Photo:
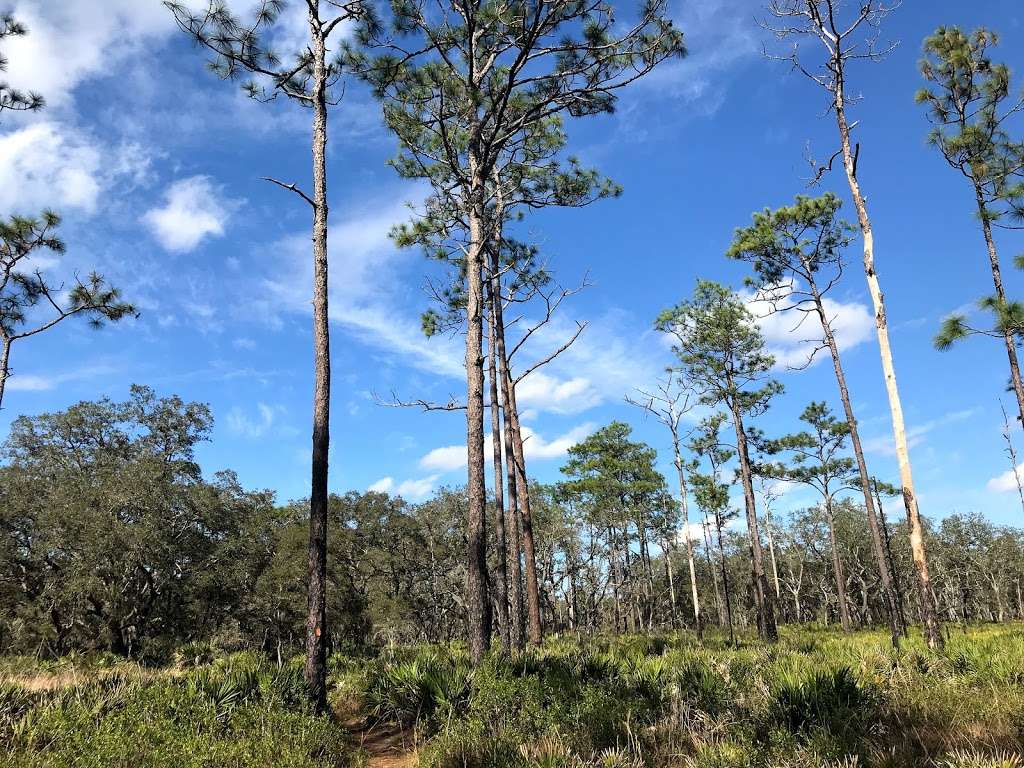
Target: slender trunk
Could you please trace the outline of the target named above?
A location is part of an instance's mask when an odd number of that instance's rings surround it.
[[[941,649],[944,645],[941,627],[931,595],[931,586],[922,524],[915,492],[901,400],[899,394],[889,337],[884,298],[874,264],[873,233],[864,197],[857,179],[855,161],[845,109],[845,88],[842,56],[835,56],[832,63],[836,65],[835,110],[847,178],[856,209],[863,238],[863,260],[865,273],[875,312],[875,322],[887,394],[891,413],[896,451],[904,501],[908,518],[910,544],[919,583],[922,603],[922,619],[926,641],[930,648]]]
[[[771,526],[771,513],[770,509],[766,509],[765,520],[766,535],[768,540],[770,558],[773,574],[773,581],[777,600],[781,598],[781,586],[778,572],[776,555],[774,543],[774,536]]]
[[[840,553],[838,539],[836,533],[832,499],[830,494],[826,494],[824,502],[828,525],[833,573],[836,585],[841,624],[844,632],[851,632],[853,627],[848,604],[844,570]]]
[[[499,632],[503,651],[509,652],[510,644],[506,535],[504,520],[505,513],[503,487],[501,414],[503,391],[499,393],[499,385],[497,357],[497,320],[494,310],[495,304],[500,302],[500,279],[497,272],[492,269],[494,260],[492,257],[489,285],[490,310],[488,314],[488,375],[490,384],[492,445],[492,460],[494,476],[495,516],[495,560],[496,596]]]
[[[983,194],[980,186],[975,183],[975,194],[988,254],[995,293],[1001,308],[1006,305],[1006,297],[1001,275],[1001,269],[992,231],[991,222],[987,214]],[[1017,399],[1019,418],[1024,425],[1024,381],[1022,381],[1016,348],[1016,336],[1015,329],[1009,326],[1003,329],[1003,338],[1008,357],[1012,385]]]
[[[2,346],[0,346],[0,410],[2,410],[3,399],[6,383],[10,375],[9,370],[10,355],[12,340],[5,335],[2,339]]]
[[[512,408],[507,400],[503,403],[503,431],[508,497],[505,521],[508,573],[507,578],[509,589],[509,633],[512,647],[521,651],[525,646],[525,624],[521,553],[522,549],[521,520],[519,513],[518,475],[513,451],[513,431],[511,419]],[[495,336],[497,357],[503,397],[507,398],[510,392],[502,308],[500,291],[492,296],[492,310],[495,320]],[[499,274],[496,252],[491,252],[491,273]]]
[[[1019,498],[1024,511],[1024,484],[1022,484],[1020,473],[1018,469],[1017,455],[1012,438],[1011,426],[1005,409],[1000,398],[1000,407],[1003,415],[1004,423],[1004,439],[1006,443],[1006,452],[1011,464],[1011,470],[1013,474]],[[0,388],[0,395],[2,395],[2,388]]]
[[[882,530],[887,566],[892,575],[892,583],[896,612],[898,616],[902,637],[907,638],[907,622],[904,610],[904,602],[903,591],[900,576],[897,569],[892,549],[892,542],[887,521],[881,499],[876,487],[875,497],[880,525]]]
[[[537,574],[535,541],[533,532],[531,504],[527,479],[522,436],[517,407],[515,386],[505,360],[505,375],[506,409],[511,425],[512,445],[518,498],[520,507],[525,568],[526,601],[529,623],[529,639],[532,644],[540,644],[543,635],[540,607],[540,598]]]
[[[769,588],[764,567],[762,545],[760,540],[747,439],[738,405],[733,403],[731,407],[737,442],[737,452],[744,495],[747,526],[749,535],[755,600],[758,613],[758,627],[761,638],[769,642],[777,642],[778,634],[774,612],[774,600]]]
[[[906,631],[897,593],[894,587],[895,579],[891,559],[887,557],[871,491],[871,479],[867,468],[857,420],[855,416],[836,339],[812,273],[808,271],[811,276],[810,288],[814,298],[815,306],[833,362],[834,371],[842,402],[857,466],[873,550],[879,571],[893,646],[897,648]]]
[[[312,161],[314,213],[312,238],[314,269],[313,304],[313,325],[315,380],[313,406],[312,455],[308,563],[308,590],[306,634],[305,682],[315,709],[322,712],[326,707],[326,607],[330,388],[331,380],[328,303],[328,213],[326,157],[327,131],[327,94],[326,47],[316,10],[311,7],[309,17],[312,41],[313,67],[313,94]]]
[[[672,432],[674,455],[674,461],[678,477],[683,528],[684,536],[686,543],[694,620],[697,631],[700,634],[702,620],[698,593],[693,544],[689,528],[688,504],[686,476],[680,450],[678,434],[674,428]],[[673,592],[673,612],[674,610],[674,590]]]
[[[479,664],[490,647],[490,605],[486,572],[486,502],[484,440],[484,381],[482,343],[482,257],[485,236],[484,179],[477,159],[471,155],[470,163],[473,185],[470,191],[469,221],[470,241],[466,257],[466,305],[467,325],[465,355],[465,365],[467,373],[467,430],[468,498],[466,528],[467,553],[466,604],[467,639],[472,663]]]

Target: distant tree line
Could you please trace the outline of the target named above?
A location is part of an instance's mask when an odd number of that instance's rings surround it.
[[[229,470],[204,480],[193,453],[213,427],[209,408],[136,386],[126,401],[82,402],[62,412],[17,419],[5,443],[0,474],[0,651],[56,656],[74,651],[106,651],[153,661],[167,659],[182,643],[199,641],[290,655],[305,642],[308,502],[278,505],[271,492],[246,490]],[[560,483],[528,485],[535,524],[539,611],[546,629],[556,632],[639,632],[653,630],[755,627],[758,614],[747,536],[734,521],[726,480],[716,489],[711,473],[694,475],[694,498],[701,513],[683,530],[678,502],[655,467],[655,450],[632,439],[629,426],[614,422],[571,448]],[[424,503],[414,504],[379,493],[331,495],[329,508],[334,535],[328,558],[328,650],[392,641],[451,641],[464,637],[468,609],[463,599],[466,492],[462,489],[442,489]],[[768,514],[759,521],[771,545],[765,555],[766,578],[781,622],[841,624],[846,614],[849,628],[886,623],[886,605],[863,508],[849,497],[782,515],[772,511],[771,483],[761,484]],[[934,601],[946,622],[1024,619],[1024,531],[995,525],[979,515],[954,515],[924,532],[932,560]],[[885,527],[903,611],[914,621],[921,606],[903,522]],[[694,611],[684,530],[689,531],[701,614]],[[495,579],[499,562],[490,558],[485,577]],[[842,582],[836,582],[835,559],[841,561]],[[496,610],[488,632],[499,632]],[[878,483],[883,498],[895,490]]]

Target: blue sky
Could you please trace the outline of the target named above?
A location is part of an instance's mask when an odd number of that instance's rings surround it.
[[[259,179],[268,175],[305,184],[309,176],[308,114],[282,103],[259,105],[204,70],[204,55],[182,38],[157,0],[106,0],[101,14],[89,0],[0,0],[30,27],[31,36],[7,44],[11,84],[40,90],[51,106],[39,115],[7,117],[0,127],[0,213],[32,213],[47,205],[63,213],[68,252],[62,263],[42,263],[56,275],[97,267],[141,308],[141,319],[97,332],[73,322],[16,346],[0,435],[15,416],[63,408],[83,398],[124,397],[131,382],[211,404],[216,420],[213,439],[198,452],[206,472],[233,467],[247,486],[276,489],[282,501],[305,495],[308,475],[311,369],[308,213],[291,195]],[[569,123],[571,151],[624,186],[624,196],[583,209],[529,216],[519,233],[539,243],[561,283],[574,286],[587,274],[593,286],[565,303],[563,315],[532,353],[560,342],[578,320],[590,323],[575,348],[526,382],[520,397],[530,431],[531,473],[543,480],[556,479],[566,447],[612,419],[628,420],[670,469],[666,433],[622,400],[634,386],[647,386],[672,359],[666,344],[650,329],[657,312],[689,295],[698,276],[741,286],[744,268],[723,258],[733,230],[759,208],[784,204],[807,187],[807,152],[825,158],[835,149],[834,124],[824,117],[823,92],[761,54],[760,3],[750,0],[695,0],[671,5],[692,53],[623,94],[616,115]],[[999,396],[1008,405],[1005,356],[997,342],[978,338],[942,354],[930,345],[942,317],[992,289],[968,188],[924,142],[927,120],[913,101],[921,39],[939,24],[986,25],[1003,33],[998,54],[1024,77],[1024,9],[1014,0],[906,2],[889,20],[885,35],[902,43],[884,64],[859,66],[852,74],[862,151],[859,170],[875,223],[877,262],[887,300],[922,512],[929,517],[979,510],[998,522],[1019,523],[1022,515],[1003,449]],[[443,400],[462,392],[460,338],[424,339],[418,329],[430,267],[418,252],[394,250],[386,233],[425,192],[384,165],[396,148],[368,95],[353,85],[331,118],[330,172],[333,346],[332,490],[383,488],[418,501],[436,487],[464,481],[464,420],[458,415],[381,407],[373,393]],[[873,473],[896,480],[888,414],[857,245],[845,281],[835,292],[848,375]],[[758,425],[771,435],[791,430],[810,399],[838,402],[831,367],[823,359],[804,373],[778,372],[787,392]],[[774,320],[763,329],[780,359],[799,359],[801,334]],[[999,234],[1011,294],[1024,282],[1008,265],[1024,248],[1024,234]],[[301,35],[301,14],[290,14],[281,31],[282,48]],[[846,196],[845,178],[833,173],[821,186]],[[809,503],[813,498],[797,490],[784,497],[783,507]]]

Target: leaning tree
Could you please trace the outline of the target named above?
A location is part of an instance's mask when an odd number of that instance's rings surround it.
[[[795,41],[789,53],[781,57],[826,92],[828,112],[835,117],[840,147],[826,166],[817,169],[818,178],[831,168],[834,159],[841,157],[863,240],[863,268],[874,308],[876,332],[890,412],[903,497],[909,523],[909,538],[922,599],[922,619],[929,648],[941,648],[944,642],[931,588],[924,534],[914,483],[902,402],[898,388],[885,303],[874,257],[874,234],[865,195],[858,176],[861,146],[852,136],[856,123],[851,124],[848,113],[851,101],[848,67],[864,62],[880,62],[892,48],[879,48],[878,40],[882,23],[891,11],[899,5],[898,0],[769,0],[768,11],[776,21],[764,24],[782,41]],[[800,41],[811,41],[814,52],[801,48]]]

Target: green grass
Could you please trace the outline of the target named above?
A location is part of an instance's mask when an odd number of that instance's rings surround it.
[[[590,638],[556,637],[514,659],[493,657],[473,671],[462,647],[396,647],[361,659],[337,655],[331,658],[331,699],[339,716],[314,718],[304,707],[299,665],[282,668],[247,652],[223,657],[202,648],[182,649],[176,667],[152,671],[111,659],[73,659],[41,665],[25,658],[0,660],[0,744],[12,744],[11,766],[343,766],[363,761],[340,722],[357,713],[404,726],[418,742],[421,768],[548,768],[775,767],[932,766],[939,768],[1024,768],[1024,626],[1003,625],[954,630],[944,654],[933,654],[914,636],[896,653],[882,632],[862,632],[849,636],[830,631],[785,628],[779,645],[767,648],[747,638],[734,649],[715,636],[700,644],[690,634]]]

